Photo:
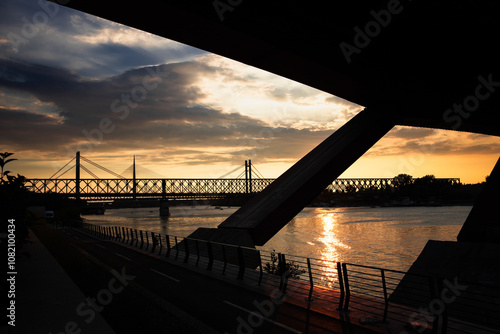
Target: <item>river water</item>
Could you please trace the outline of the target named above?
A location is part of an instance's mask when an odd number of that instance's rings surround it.
[[[455,241],[462,225],[471,209],[471,206],[448,206],[444,207],[379,207],[375,208],[363,207],[337,208],[305,208],[265,245],[259,248],[295,255],[325,260],[347,262],[373,266],[396,270],[406,271],[417,257],[429,239],[448,241]],[[235,212],[237,208],[216,209],[212,207],[198,206],[194,207],[170,207],[171,216],[167,219],[159,217],[159,208],[119,209],[110,209],[102,216],[85,216],[86,222],[101,225],[116,225],[183,237],[187,236],[199,227],[216,227],[227,217]]]

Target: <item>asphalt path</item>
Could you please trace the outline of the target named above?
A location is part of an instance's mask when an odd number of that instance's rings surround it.
[[[76,229],[66,229],[60,231],[71,237],[78,246],[113,269],[128,280],[133,281],[179,309],[221,333],[306,333],[306,310],[300,307],[285,303],[279,297],[279,293],[269,296],[231,284],[226,281],[206,276],[185,268],[151,256],[114,242],[99,239]],[[309,333],[359,333],[364,332],[321,314],[310,312]]]

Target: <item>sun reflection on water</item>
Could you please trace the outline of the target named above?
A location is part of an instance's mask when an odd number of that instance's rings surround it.
[[[339,234],[339,227],[335,217],[335,212],[328,212],[330,213],[325,213],[320,216],[322,225],[323,226],[322,237],[318,239],[324,244],[321,254],[322,263],[324,267],[322,269],[327,285],[330,286],[337,280],[337,272],[336,263],[342,260],[341,254],[338,250],[345,249],[350,249],[351,247],[341,242],[338,236]]]

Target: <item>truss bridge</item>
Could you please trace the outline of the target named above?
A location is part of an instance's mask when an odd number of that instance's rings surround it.
[[[263,177],[250,160],[245,162],[244,171],[235,178],[224,178],[228,175],[238,170],[241,166],[218,178],[137,178],[135,160],[132,166],[132,178],[126,178],[119,174],[97,164],[89,159],[82,157],[78,151],[75,157],[49,179],[35,178],[25,180],[25,186],[29,191],[42,194],[62,194],[72,198],[79,198],[94,201],[104,201],[118,199],[189,199],[198,200],[223,198],[259,193],[272,183],[276,179]],[[387,190],[398,186],[398,178],[337,178],[325,190],[333,192],[353,192]],[[114,178],[98,178],[96,174],[87,167],[81,164],[81,160],[114,176]],[[436,181],[451,184],[459,183],[460,179],[436,179]],[[60,178],[68,172],[75,168],[75,178]],[[94,178],[80,178],[80,169],[85,171]],[[77,161],[73,166],[67,167],[73,160]]]

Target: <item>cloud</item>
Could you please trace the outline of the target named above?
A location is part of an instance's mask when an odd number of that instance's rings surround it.
[[[192,165],[223,163],[233,164],[246,159],[258,159],[261,163],[284,162],[292,164],[330,135],[343,121],[342,117],[336,118],[334,113],[309,121],[306,117],[290,126],[282,126],[269,120],[240,113],[236,104],[227,107],[207,102],[212,93],[210,86],[202,85],[206,80],[220,76],[220,68],[211,63],[198,60],[132,69],[115,76],[90,80],[71,71],[38,64],[0,60],[0,86],[7,88],[11,99],[10,105],[5,93],[0,97],[1,135],[3,143],[17,150],[37,150],[41,152],[52,152],[54,156],[73,155],[77,149],[101,156],[125,156],[135,152],[143,152],[147,160]],[[500,146],[491,141],[491,137],[428,129],[396,127],[368,152],[368,156],[404,155],[410,152],[425,152],[433,155],[482,153],[491,154],[500,151]],[[295,114],[287,110],[279,114],[282,122],[293,122]],[[326,98],[314,91],[311,96],[297,94],[299,98],[319,101]],[[265,95],[269,91],[265,83],[261,94]],[[254,76],[253,85],[259,85],[258,76]],[[224,67],[221,72],[229,73],[231,69]]]
[[[64,160],[78,149],[108,161],[123,161],[135,154],[140,155],[144,163],[159,165],[197,166],[220,165],[237,165],[247,158],[263,163],[289,165],[299,159],[360,111],[363,107],[318,90],[256,68],[144,32],[63,7],[32,36],[16,46],[11,41],[12,33],[23,37],[23,24],[41,10],[37,1],[21,0],[3,0],[0,4],[0,141],[8,151],[30,152],[31,156]],[[441,155],[500,154],[500,143],[492,137],[421,128],[395,127],[367,153],[371,157],[415,154]]]
[[[94,152],[103,154],[115,150],[142,150],[146,147],[150,150],[161,150],[166,147],[185,152],[191,151],[189,164],[206,163],[210,161],[228,161],[241,158],[246,155],[259,155],[263,160],[284,159],[294,160],[299,158],[304,152],[325,138],[327,134],[307,129],[299,130],[273,127],[261,120],[235,112],[227,112],[220,108],[199,103],[206,95],[195,83],[202,77],[213,74],[218,70],[200,62],[187,62],[130,70],[116,76],[100,80],[87,80],[69,71],[45,66],[0,60],[0,85],[14,91],[29,95],[34,99],[53,106],[51,115],[35,110],[0,108],[1,117],[5,120],[0,128],[4,142],[18,149],[31,150],[35,149],[48,151],[59,154],[91,147]],[[100,128],[104,119],[107,125],[103,127],[106,131]]]
[[[397,126],[388,134],[388,137],[391,137],[403,139],[422,139],[431,136],[436,133],[437,130],[424,128],[405,127]]]
[[[500,140],[496,137],[491,136],[446,130],[442,130],[419,128],[397,126],[392,130],[373,147],[368,151],[367,156],[400,156],[416,154],[421,155],[447,156],[456,155],[491,155],[500,154]]]
[[[29,63],[37,63],[65,69],[87,78],[100,78],[116,75],[128,69],[151,65],[190,60],[207,52],[126,26],[99,18],[51,3],[51,9],[49,13],[40,6],[38,1],[22,0],[4,0],[0,8],[0,58],[22,60]],[[43,17],[47,18],[34,26],[34,17]]]
[[[57,120],[53,117],[35,113],[25,110],[16,110],[0,108],[0,118],[2,121],[0,124],[0,136],[2,144],[6,147],[10,147],[10,150],[20,151],[27,150],[51,151],[60,146],[62,140],[67,139],[70,134],[66,129],[61,129]]]

